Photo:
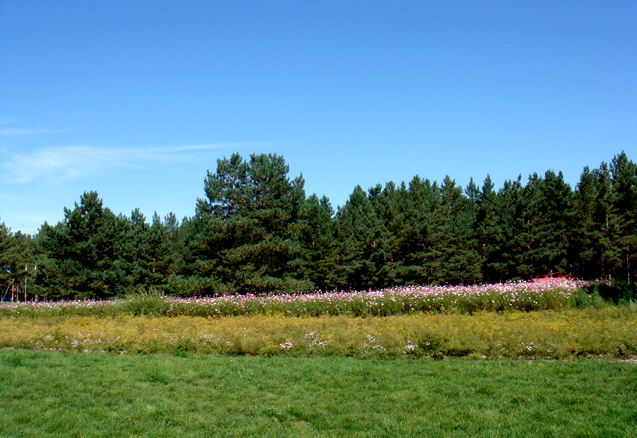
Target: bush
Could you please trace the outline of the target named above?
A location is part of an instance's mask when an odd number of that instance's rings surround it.
[[[126,300],[122,303],[124,311],[132,314],[136,316],[141,316],[145,315],[152,316],[166,316],[170,308],[170,304],[165,299],[165,298],[158,289],[151,285],[147,290],[143,287],[139,288],[136,293],[127,295]]]
[[[625,280],[613,279],[610,285],[602,283],[596,284],[593,286],[597,288],[597,291],[600,297],[605,300],[617,304],[621,302],[628,302],[637,299],[637,294],[635,291],[634,286],[629,285]]]
[[[598,291],[599,285],[598,283],[589,285],[588,287],[583,287],[572,293],[573,307],[581,309],[587,308],[589,307],[600,308],[604,306],[604,302]]]

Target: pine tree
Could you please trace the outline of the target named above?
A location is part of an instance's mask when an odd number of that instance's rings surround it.
[[[3,221],[0,225],[0,293],[4,295],[5,291],[10,285],[11,263],[10,255],[13,251],[13,242],[11,229],[6,226]]]
[[[629,160],[626,154],[624,152],[614,157],[611,163],[610,170],[612,177],[612,190],[614,197],[614,206],[617,212],[619,221],[619,241],[621,265],[620,274],[630,286],[635,280],[637,265],[637,255],[635,254],[637,247],[637,166],[633,162]]]
[[[170,252],[170,260],[167,272],[168,276],[180,274],[183,263],[183,250],[184,246],[183,231],[182,227],[173,212],[171,212],[164,217],[163,225],[168,236]]]
[[[382,222],[378,217],[372,203],[366,194],[360,186],[356,186],[345,205],[337,212],[337,238],[339,242],[339,281],[342,286],[351,289],[366,289],[382,287],[386,284],[379,275],[382,267],[389,259],[389,254],[384,245],[388,233]],[[375,196],[372,189],[372,197]]]
[[[501,232],[500,237],[494,249],[489,266],[498,277],[499,281],[514,280],[520,279],[518,271],[519,260],[525,250],[523,239],[523,220],[522,216],[524,203],[523,196],[523,187],[521,183],[521,175],[515,180],[507,180],[501,189],[497,191],[496,202],[496,213],[500,219],[500,226]]]
[[[291,181],[287,176],[289,169],[282,157],[270,154],[251,155],[249,162],[244,161],[239,154],[235,154],[229,159],[218,160],[217,173],[208,173],[204,187],[207,199],[198,201],[197,213],[191,229],[197,236],[192,236],[197,244],[189,246],[210,286],[210,292],[260,292],[301,291],[313,288],[311,282],[303,280],[302,273],[293,270],[302,257],[300,246],[293,232],[305,199],[302,175]],[[212,290],[213,286],[222,289]]]
[[[301,247],[301,258],[294,264],[293,268],[302,274],[304,278],[312,282],[318,290],[332,290],[337,288],[336,258],[337,248],[335,233],[334,211],[327,197],[323,196],[320,200],[314,193],[306,201],[299,215],[299,220],[295,225],[294,233]]]
[[[523,221],[522,246],[525,250],[520,256],[519,272],[527,278],[531,276],[559,272],[571,272],[571,263],[569,259],[571,252],[573,211],[572,202],[572,192],[570,186],[564,182],[562,173],[557,174],[548,170],[543,178],[534,173],[530,178],[527,186],[523,189],[524,209],[522,215]]]
[[[611,278],[615,270],[621,263],[619,244],[619,220],[614,200],[615,194],[612,190],[610,170],[606,163],[602,163],[599,168],[591,171],[587,166],[582,173],[574,195],[574,204],[577,215],[576,226],[574,230],[574,236],[577,272],[577,277],[587,279]]]
[[[617,193],[613,190],[611,172],[608,164],[603,162],[598,170],[595,171],[597,192],[598,193],[595,214],[596,222],[602,231],[599,243],[602,249],[600,259],[602,266],[602,277],[611,280],[616,273],[617,268],[621,265],[622,260],[620,242],[620,224],[621,218],[619,214],[618,207],[615,201]]]
[[[405,274],[405,284],[427,284],[432,282],[433,275],[427,262],[427,256],[431,243],[429,239],[430,230],[433,225],[431,217],[438,198],[438,189],[437,184],[433,184],[427,179],[423,180],[417,176],[409,182],[406,224],[402,247],[405,254],[403,267]]]
[[[393,182],[388,182],[379,195],[371,199],[378,216],[381,220],[386,231],[382,244],[387,253],[387,259],[380,269],[380,277],[386,286],[393,286],[406,284],[411,280],[410,271],[406,258],[411,244],[411,219],[414,214],[414,206],[408,190],[404,182],[397,188]]]
[[[530,175],[527,183],[522,192],[522,213],[521,217],[522,225],[522,231],[518,236],[519,247],[522,251],[518,255],[518,272],[526,279],[530,278],[535,275],[544,274],[550,272],[546,266],[539,266],[538,247],[542,244],[540,234],[540,226],[545,223],[546,218],[542,216],[543,212],[543,207],[542,178],[536,173]]]
[[[206,296],[231,293],[236,291],[226,284],[224,285],[216,272],[220,263],[218,251],[220,247],[217,243],[224,236],[219,230],[223,231],[222,223],[210,214],[203,211],[198,206],[195,216],[191,218],[184,218],[180,227],[181,243],[178,256],[181,263],[178,270],[172,273],[169,277],[168,282],[171,292],[180,296]]]
[[[20,292],[19,300],[26,300],[33,296],[33,288],[31,294],[27,297],[27,280],[31,281],[32,287],[33,284],[35,257],[33,253],[33,240],[31,236],[20,231],[12,235],[13,243],[13,248],[10,254],[10,261],[12,281]]]
[[[428,236],[429,247],[425,255],[432,282],[438,284],[448,283],[453,284],[475,283],[481,279],[480,266],[480,259],[472,235],[473,214],[470,205],[461,188],[455,185],[455,181],[446,176],[442,184],[437,190],[438,198],[431,215]]]
[[[148,224],[145,217],[139,209],[135,209],[127,221],[127,236],[124,243],[126,249],[124,253],[132,289],[144,288],[155,286],[163,289],[168,277],[171,258],[170,242],[168,233],[156,212],[152,219],[152,223]]]
[[[575,270],[575,275],[580,278],[585,278],[592,274],[594,279],[597,273],[597,278],[601,278],[601,271],[597,262],[600,259],[599,254],[601,252],[596,244],[601,241],[602,234],[595,221],[595,213],[598,193],[594,174],[590,171],[589,167],[585,167],[580,177],[580,181],[576,187],[574,194],[574,204],[577,220],[576,219],[577,226],[574,232],[574,243],[576,250]]]
[[[500,259],[499,254],[501,250],[500,246],[502,242],[503,228],[502,220],[498,208],[498,199],[497,194],[494,190],[494,185],[489,175],[487,175],[482,187],[476,194],[476,212],[474,229],[477,247],[481,260],[481,269],[483,282],[500,282],[503,280],[502,275],[499,269],[500,263]]]
[[[125,268],[129,276],[128,281],[132,290],[144,287],[148,282],[150,271],[148,267],[146,253],[147,249],[146,244],[146,235],[149,227],[143,214],[137,207],[131,213],[131,218],[121,217],[121,220],[126,221],[126,237],[123,242],[125,246],[124,255],[127,266]]]
[[[3,297],[8,291],[7,299],[24,300],[24,280],[29,274],[26,268],[33,260],[30,255],[31,243],[31,237],[18,231],[15,235],[4,223],[0,223],[0,297]],[[18,293],[23,294],[18,297]]]
[[[54,227],[45,222],[40,231],[40,243],[47,256],[41,270],[38,271],[38,280],[48,298],[60,299],[73,298],[106,298],[123,294],[130,290],[131,283],[122,254],[123,242],[126,236],[126,222],[112,213],[109,209],[104,207],[96,192],[85,192],[73,210],[65,208],[65,219]]]

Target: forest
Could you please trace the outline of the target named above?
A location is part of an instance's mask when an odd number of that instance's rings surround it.
[[[204,196],[196,201],[195,215],[178,220],[174,213],[148,220],[137,208],[128,216],[111,211],[94,191],[85,192],[72,208],[64,208],[64,219],[55,225],[44,223],[35,236],[13,231],[4,223],[0,223],[0,285],[5,301],[12,291],[15,298],[56,300],[117,298],[134,292],[154,290],[163,294],[186,297],[255,293],[300,293],[318,290],[365,290],[408,285],[449,285],[507,282],[560,272],[577,278],[605,280],[631,288],[637,276],[637,166],[622,152],[597,168],[584,168],[576,187],[571,188],[560,172],[533,173],[524,183],[521,176],[496,188],[488,175],[481,186],[472,181],[463,189],[449,176],[440,182],[414,177],[410,182],[379,184],[366,190],[357,185],[344,205],[335,210],[326,196],[306,195],[302,176],[290,177],[284,158],[275,154],[253,154],[246,160],[238,154],[217,161],[217,169],[204,177]]]

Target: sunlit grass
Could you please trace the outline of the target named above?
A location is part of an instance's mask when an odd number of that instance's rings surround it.
[[[453,359],[439,361],[417,360],[360,360],[352,358],[235,357],[198,355],[119,355],[1,350],[0,358],[0,436],[77,437],[97,436],[184,437],[232,436],[349,437],[441,436],[460,437],[625,437],[637,435],[637,365],[607,361],[472,361]]]
[[[121,301],[13,304],[0,306],[0,407],[0,436],[147,436],[289,436],[297,437],[338,436],[561,437],[565,436],[616,437],[637,436],[637,365],[614,360],[637,355],[637,308],[633,306],[589,306],[600,302],[578,287],[521,283],[475,288],[392,289],[387,291],[304,295],[228,297],[182,300],[146,293]]]

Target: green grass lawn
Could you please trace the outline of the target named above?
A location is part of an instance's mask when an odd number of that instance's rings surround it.
[[[388,436],[477,437],[637,437],[637,365],[606,360],[546,361],[410,360],[363,360],[339,357],[306,358],[187,355],[183,357],[167,355],[118,355],[99,353],[72,353],[14,350],[0,350],[0,437],[53,436],[57,437],[122,436],[172,437],[247,436],[318,436],[377,437]]]

